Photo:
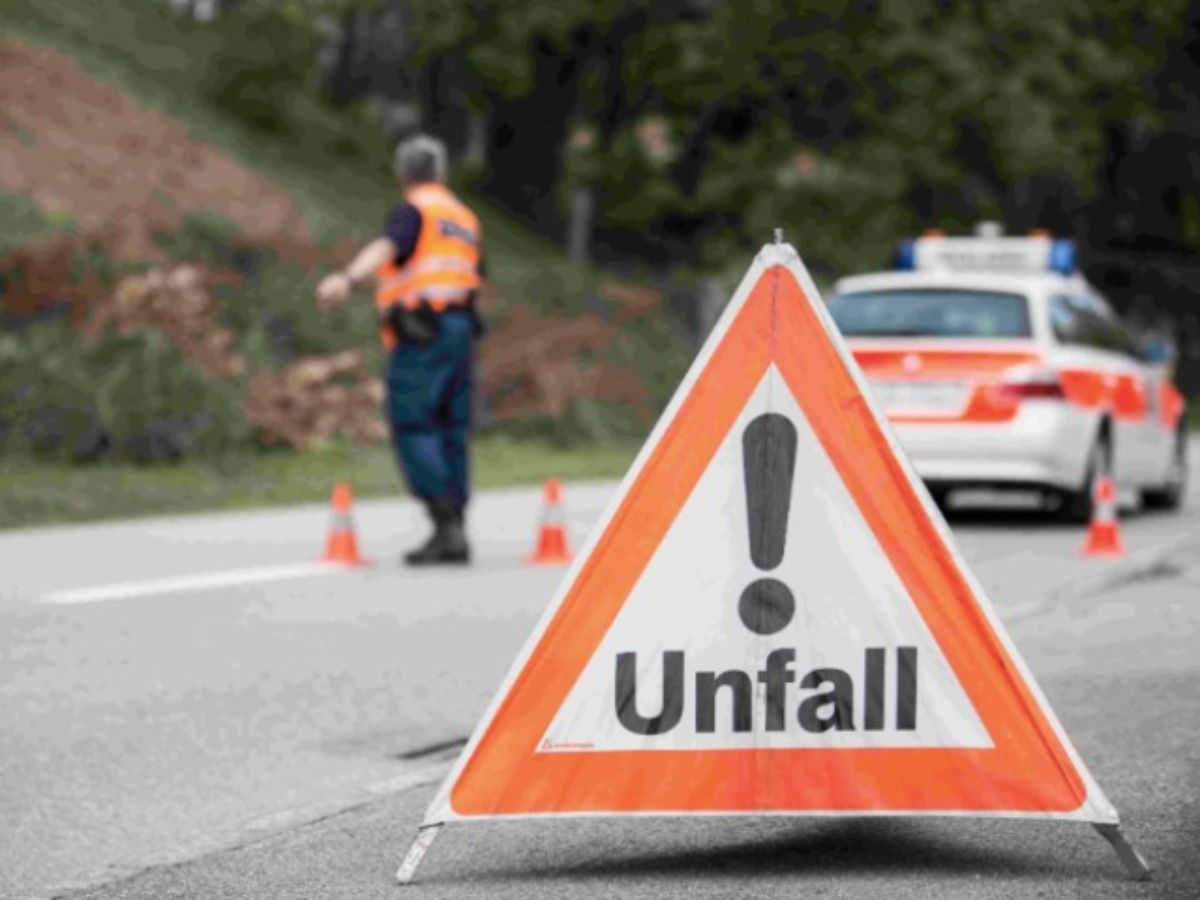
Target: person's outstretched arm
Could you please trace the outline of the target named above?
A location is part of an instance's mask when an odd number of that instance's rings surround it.
[[[316,290],[317,301],[319,309],[330,309],[340,305],[346,301],[355,287],[369,278],[382,265],[394,259],[397,255],[397,247],[389,237],[379,237],[364,246],[349,264],[343,269],[328,275],[322,279]]]

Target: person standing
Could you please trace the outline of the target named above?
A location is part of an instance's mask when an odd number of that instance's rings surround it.
[[[468,439],[472,407],[474,344],[482,330],[476,308],[483,270],[480,223],[475,215],[445,186],[447,156],[444,144],[425,134],[402,141],[395,150],[394,169],[405,198],[387,218],[382,235],[363,247],[346,267],[325,277],[317,287],[318,306],[326,310],[345,302],[355,287],[373,276],[383,341],[388,351],[386,409],[398,461],[411,492],[423,502],[435,527],[429,541],[402,558],[409,565],[469,563],[470,550],[465,530],[465,512],[469,497]]]

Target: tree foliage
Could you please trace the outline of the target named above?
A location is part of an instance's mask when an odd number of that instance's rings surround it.
[[[790,0],[739,2],[616,0],[412,0],[406,5],[423,59],[459,54],[470,90],[493,118],[492,135],[520,145],[551,142],[554,159],[527,151],[512,158],[501,153],[492,180],[525,197],[536,184],[562,202],[568,188],[587,183],[600,192],[601,227],[640,230],[648,240],[678,245],[676,255],[704,264],[766,239],[778,223],[835,267],[868,246],[877,252],[916,217],[953,226],[1000,213],[1009,185],[1048,172],[1086,193],[1095,179],[1105,122],[1140,117],[1151,123],[1144,78],[1160,64],[1163,45],[1181,26],[1184,3],[1074,0]]]
[[[572,189],[588,185],[598,194],[599,227],[615,245],[626,244],[640,255],[711,268],[767,239],[777,224],[831,269],[886,253],[896,234],[924,225],[961,228],[982,217],[1013,216],[1012,187],[1046,175],[1078,196],[1094,189],[1108,123],[1135,121],[1153,129],[1156,117],[1146,84],[1186,25],[1186,0],[825,0],[408,0],[402,4],[416,57],[403,62],[424,74],[431,127],[448,107],[467,105],[487,117],[488,164],[481,186],[513,210],[550,229],[560,223]],[[307,19],[377,12],[387,0],[249,0]]]

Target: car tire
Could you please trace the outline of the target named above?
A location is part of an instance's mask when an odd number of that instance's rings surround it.
[[[1083,480],[1079,488],[1073,491],[1063,491],[1059,508],[1059,516],[1064,521],[1076,524],[1085,524],[1090,522],[1093,514],[1095,482],[1100,473],[1112,473],[1112,457],[1110,440],[1107,431],[1101,431],[1089,452],[1088,460]]]
[[[1161,487],[1143,491],[1142,496],[1143,505],[1148,509],[1165,510],[1177,510],[1181,508],[1185,497],[1188,479],[1187,430],[1181,426],[1176,432],[1172,454],[1171,466],[1167,480]]]

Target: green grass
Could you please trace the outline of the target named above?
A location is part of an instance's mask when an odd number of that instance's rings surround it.
[[[220,460],[154,467],[115,464],[70,467],[21,457],[0,459],[0,529],[326,501],[333,480],[348,480],[359,497],[392,497],[406,494],[389,450],[383,447],[360,448],[346,444],[337,444],[308,453],[242,454]],[[538,483],[551,476],[567,480],[585,480],[621,477],[630,465],[638,447],[632,444],[560,447],[545,443],[485,437],[473,443],[474,486],[476,490]]]
[[[27,243],[66,229],[70,226],[69,218],[61,215],[47,215],[29,198],[20,194],[0,190],[0,257],[17,249]],[[5,136],[0,131],[0,140]]]

